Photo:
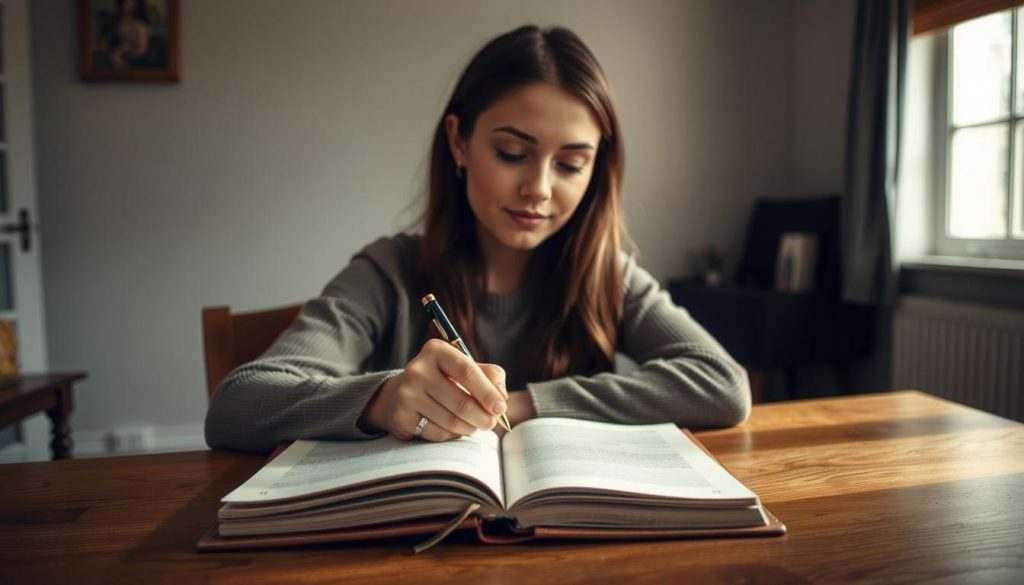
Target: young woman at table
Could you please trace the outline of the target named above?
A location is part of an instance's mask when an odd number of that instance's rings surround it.
[[[513,425],[530,418],[557,416],[623,423],[669,422],[698,427],[732,425],[745,420],[751,404],[746,372],[682,309],[675,306],[653,277],[619,249],[623,236],[619,202],[624,156],[619,121],[608,80],[589,49],[569,29],[525,26],[497,37],[480,50],[462,74],[436,128],[432,145],[422,234],[382,238],[364,249],[326,286],[320,297],[306,303],[294,324],[260,358],[233,371],[213,396],[205,424],[210,447],[266,451],[283,439],[366,439],[389,433],[398,438],[443,441],[495,426],[499,415],[506,414]],[[429,292],[439,298],[479,364],[439,338],[420,301]],[[615,351],[631,357],[640,366],[629,374],[614,372]]]

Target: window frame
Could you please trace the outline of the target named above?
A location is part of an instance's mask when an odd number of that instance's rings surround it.
[[[1018,32],[1024,14],[1019,7],[1008,10],[1011,15],[1011,54],[1009,110],[1006,116],[960,126],[952,126],[952,62],[953,48],[952,27],[936,36],[934,72],[935,87],[934,126],[938,140],[933,141],[935,151],[933,160],[938,161],[933,179],[936,190],[932,218],[933,250],[937,255],[1024,260],[1024,239],[1014,237],[1015,218],[1023,211],[1015,208],[1015,187],[1017,182],[1024,181],[1024,168],[1015,168],[1016,149],[1024,148],[1024,144],[1017,144],[1016,126],[1024,127],[1024,109],[1018,114],[1017,89],[1018,68],[1024,64],[1018,62]],[[951,171],[951,143],[955,130],[965,128],[977,128],[1004,124],[1007,128],[1007,199],[1006,236],[1002,239],[981,239],[955,238],[947,235]]]

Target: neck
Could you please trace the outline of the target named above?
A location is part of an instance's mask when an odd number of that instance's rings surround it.
[[[478,241],[480,242],[483,259],[486,285],[487,291],[491,293],[506,293],[516,291],[521,287],[527,264],[533,251],[527,250],[519,250],[507,247],[496,240],[489,234],[478,228]]]

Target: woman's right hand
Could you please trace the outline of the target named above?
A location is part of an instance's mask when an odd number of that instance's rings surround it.
[[[409,362],[401,373],[386,380],[365,408],[360,425],[365,430],[383,430],[401,440],[414,439],[416,427],[422,416],[429,420],[419,438],[431,441],[445,441],[473,433],[478,429],[492,429],[497,423],[497,417],[507,409],[508,394],[505,385],[505,372],[501,367],[491,364],[479,364],[448,343],[439,339],[431,339],[426,342],[418,355]]]

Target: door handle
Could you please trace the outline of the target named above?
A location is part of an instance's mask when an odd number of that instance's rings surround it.
[[[21,248],[23,252],[29,252],[31,249],[31,235],[33,230],[37,227],[31,224],[29,216],[29,212],[27,208],[20,208],[18,215],[18,222],[0,225],[0,232],[7,233],[20,233],[20,238]]]

